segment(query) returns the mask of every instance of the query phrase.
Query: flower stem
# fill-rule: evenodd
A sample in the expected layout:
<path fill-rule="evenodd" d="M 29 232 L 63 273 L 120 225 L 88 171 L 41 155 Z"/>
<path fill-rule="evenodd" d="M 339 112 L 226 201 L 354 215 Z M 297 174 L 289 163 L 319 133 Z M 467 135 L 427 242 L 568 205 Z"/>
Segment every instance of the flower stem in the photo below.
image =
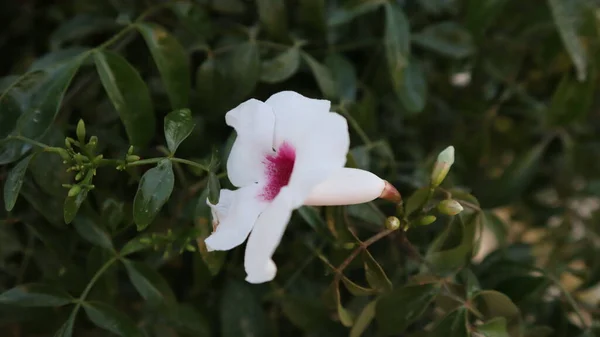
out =
<path fill-rule="evenodd" d="M 54 147 L 51 147 L 47 145 L 32 139 L 19 135 L 11 135 L 6 138 L 7 139 L 19 140 L 30 144 L 41 148 L 45 150 L 50 151 L 52 151 L 48 149 L 54 149 Z"/>
<path fill-rule="evenodd" d="M 209 172 L 209 169 L 205 166 L 196 162 L 190 160 L 179 158 L 170 158 L 171 161 L 185 164 L 196 167 L 203 170 L 207 172 Z"/>
<path fill-rule="evenodd" d="M 396 229 L 387 229 L 376 234 L 370 238 L 366 241 L 360 243 L 359 247 L 354 250 L 339 266 L 335 271 L 336 273 L 335 278 L 336 283 L 342 278 L 344 269 L 363 251 L 366 250 L 369 246 L 392 233 L 396 231 Z"/>

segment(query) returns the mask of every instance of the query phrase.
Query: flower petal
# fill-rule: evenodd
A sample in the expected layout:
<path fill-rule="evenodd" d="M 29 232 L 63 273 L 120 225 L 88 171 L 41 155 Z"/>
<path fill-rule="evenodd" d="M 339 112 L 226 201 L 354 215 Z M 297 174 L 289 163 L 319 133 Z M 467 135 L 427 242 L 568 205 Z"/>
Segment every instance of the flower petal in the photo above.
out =
<path fill-rule="evenodd" d="M 272 261 L 272 256 L 280 242 L 291 216 L 293 210 L 292 203 L 292 195 L 289 188 L 283 187 L 273 201 L 264 211 L 259 217 L 251 233 L 246 246 L 245 259 L 244 265 L 247 274 L 246 281 L 253 283 L 261 283 L 270 281 L 275 277 L 277 270 L 276 264 Z"/>
<path fill-rule="evenodd" d="M 209 251 L 216 250 L 229 250 L 243 243 L 252 229 L 259 215 L 269 205 L 258 196 L 262 187 L 258 184 L 254 184 L 234 191 L 226 190 L 221 190 L 219 203 L 215 205 L 210 204 L 214 216 L 218 217 L 218 225 L 216 229 L 205 241 L 207 247 Z"/>
<path fill-rule="evenodd" d="M 264 103 L 255 99 L 251 99 L 230 110 L 225 116 L 227 124 L 236 130 L 237 136 L 232 147 L 227 163 L 227 170 L 229 179 L 234 186 L 241 187 L 257 182 L 264 181 L 265 174 L 263 161 L 266 155 L 273 152 L 273 145 L 275 121 L 275 117 L 272 108 Z"/>
<path fill-rule="evenodd" d="M 345 205 L 356 204 L 368 202 L 380 197 L 385 187 L 385 181 L 369 171 L 351 168 L 342 168 L 337 170 L 324 181 L 313 188 L 304 203 L 305 205 L 322 206 Z"/>
<path fill-rule="evenodd" d="M 290 91 L 285 91 L 271 96 L 265 103 L 272 107 L 275 115 L 275 134 L 274 147 L 278 148 L 283 142 L 289 142 L 295 149 L 296 157 L 293 171 L 288 186 L 292 191 L 293 196 L 292 205 L 295 208 L 300 206 L 313 188 L 318 184 L 323 181 L 331 174 L 344 166 L 349 146 L 349 135 L 346 119 L 335 112 L 329 112 L 330 101 L 311 99 Z"/>

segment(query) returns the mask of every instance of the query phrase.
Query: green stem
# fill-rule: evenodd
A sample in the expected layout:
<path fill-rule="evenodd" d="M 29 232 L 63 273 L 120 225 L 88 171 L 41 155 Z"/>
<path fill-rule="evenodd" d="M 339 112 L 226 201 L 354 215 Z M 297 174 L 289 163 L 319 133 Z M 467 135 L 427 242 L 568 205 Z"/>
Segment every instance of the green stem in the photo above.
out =
<path fill-rule="evenodd" d="M 185 159 L 179 158 L 170 158 L 171 161 L 185 164 L 196 167 L 203 170 L 207 172 L 209 172 L 209 169 L 205 166 L 196 162 Z"/>
<path fill-rule="evenodd" d="M 120 258 L 118 256 L 114 256 L 109 260 L 97 271 L 88 284 L 80 296 L 77 300 L 76 304 L 72 312 L 72 315 L 76 315 L 80 308 L 83 302 L 88 295 L 94 285 L 98 280 L 114 262 Z"/>
<path fill-rule="evenodd" d="M 6 139 L 10 139 L 19 140 L 30 144 L 42 148 L 47 151 L 53 151 L 53 149 L 57 149 L 59 148 L 52 147 L 32 139 L 23 136 L 17 135 L 11 135 L 6 138 Z"/>
<path fill-rule="evenodd" d="M 126 164 L 127 167 L 133 166 L 137 166 L 149 164 L 154 164 L 159 162 L 164 159 L 166 158 L 164 157 L 156 157 L 158 158 L 154 158 L 144 159 L 129 163 Z"/>

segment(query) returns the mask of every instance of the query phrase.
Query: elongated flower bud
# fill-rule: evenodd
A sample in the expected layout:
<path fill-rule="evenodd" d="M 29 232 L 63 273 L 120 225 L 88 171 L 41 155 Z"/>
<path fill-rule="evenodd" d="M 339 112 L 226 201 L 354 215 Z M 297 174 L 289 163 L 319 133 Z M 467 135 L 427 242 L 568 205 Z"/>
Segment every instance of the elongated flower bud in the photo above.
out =
<path fill-rule="evenodd" d="M 77 137 L 81 144 L 82 144 L 85 142 L 86 130 L 84 121 L 81 119 L 80 119 L 77 125 L 76 129 L 76 133 Z"/>
<path fill-rule="evenodd" d="M 442 213 L 448 215 L 456 215 L 463 211 L 464 208 L 456 200 L 450 199 L 449 199 L 441 201 L 438 205 L 438 210 Z"/>
<path fill-rule="evenodd" d="M 439 154 L 437 159 L 434 165 L 431 176 L 431 186 L 436 187 L 440 185 L 445 178 L 454 162 L 454 146 L 449 146 L 443 151 Z"/>

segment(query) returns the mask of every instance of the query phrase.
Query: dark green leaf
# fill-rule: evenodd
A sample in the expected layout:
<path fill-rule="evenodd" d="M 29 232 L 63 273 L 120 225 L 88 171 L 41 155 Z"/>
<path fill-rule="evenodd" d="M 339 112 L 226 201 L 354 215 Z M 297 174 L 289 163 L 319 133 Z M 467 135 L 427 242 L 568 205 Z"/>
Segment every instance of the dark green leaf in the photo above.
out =
<path fill-rule="evenodd" d="M 507 323 L 505 317 L 499 317 L 488 321 L 481 325 L 477 326 L 477 331 L 486 337 L 509 337 L 507 330 Z"/>
<path fill-rule="evenodd" d="M 413 322 L 420 317 L 436 296 L 440 287 L 436 284 L 425 284 L 423 285 L 414 285 L 397 288 L 385 296 L 380 298 L 376 305 L 376 319 L 379 326 L 380 332 L 384 335 L 400 334 Z"/>
<path fill-rule="evenodd" d="M 90 321 L 99 327 L 123 337 L 140 337 L 144 336 L 143 334 L 132 320 L 124 314 L 118 311 L 111 306 L 100 302 L 85 302 L 83 307 Z"/>
<path fill-rule="evenodd" d="M 155 61 L 162 78 L 163 84 L 168 94 L 172 109 L 182 109 L 188 107 L 189 102 L 190 84 L 190 69 L 188 57 L 186 51 L 179 42 L 162 27 L 158 25 L 149 23 L 141 23 L 136 25 L 146 42 Z"/>
<path fill-rule="evenodd" d="M 503 10 L 510 1 L 508 0 L 490 0 L 486 1 L 474 0 L 468 0 L 466 6 L 466 14 L 465 25 L 473 35 L 479 39 L 484 36 L 488 28 L 493 26 L 496 18 L 501 14 Z"/>
<path fill-rule="evenodd" d="M 115 230 L 118 226 L 123 220 L 124 216 L 124 203 L 111 198 L 104 200 L 102 207 L 102 211 L 101 213 L 105 223 L 110 229 Z"/>
<path fill-rule="evenodd" d="M 309 66 L 324 97 L 328 99 L 333 99 L 339 97 L 335 80 L 334 79 L 331 70 L 320 63 L 307 53 L 302 51 L 302 56 Z"/>
<path fill-rule="evenodd" d="M 281 53 L 272 59 L 264 61 L 261 66 L 261 71 L 260 80 L 267 83 L 276 83 L 284 81 L 291 77 L 297 72 L 300 62 L 300 53 L 299 48 L 294 46 Z"/>
<path fill-rule="evenodd" d="M 223 93 L 227 90 L 228 82 L 226 76 L 222 67 L 219 67 L 220 63 L 213 57 L 209 56 L 198 68 L 196 74 L 196 87 L 199 100 L 203 106 L 214 111 L 219 111 L 217 110 L 226 103 L 223 102 L 227 99 Z"/>
<path fill-rule="evenodd" d="M 56 67 L 46 72 L 45 76 L 34 92 L 32 93 L 26 110 L 20 117 L 17 123 L 18 133 L 26 137 L 37 139 L 44 135 L 55 119 L 61 105 L 62 100 L 67 89 L 72 79 L 81 65 L 82 59 L 78 58 Z"/>
<path fill-rule="evenodd" d="M 139 231 L 143 230 L 152 222 L 159 211 L 169 198 L 172 192 L 174 184 L 174 175 L 170 159 L 164 159 L 155 167 L 147 171 L 141 178 L 136 195 L 135 195 L 133 208 L 134 220 L 137 225 Z"/>
<path fill-rule="evenodd" d="M 404 84 L 404 72 L 409 63 L 410 49 L 410 37 L 409 24 L 407 19 L 401 8 L 395 3 L 389 2 L 385 4 L 385 31 L 384 35 L 385 53 L 393 87 L 396 92 L 400 92 Z"/>
<path fill-rule="evenodd" d="M 244 99 L 253 91 L 260 77 L 260 73 L 261 67 L 258 47 L 255 42 L 246 42 L 235 47 L 226 55 L 228 56 L 227 61 L 224 66 L 228 70 L 231 77 L 231 82 L 229 84 L 231 95 L 236 99 Z"/>
<path fill-rule="evenodd" d="M 89 49 L 84 47 L 79 46 L 71 47 L 50 52 L 39 58 L 32 63 L 28 70 L 30 72 L 38 71 L 58 66 L 64 63 L 73 61 L 75 58 L 82 57 L 83 53 L 89 51 Z"/>
<path fill-rule="evenodd" d="M 316 208 L 309 206 L 303 206 L 298 209 L 298 212 L 304 220 L 314 231 L 318 233 L 324 238 L 328 238 L 334 240 L 324 220 Z"/>
<path fill-rule="evenodd" d="M 286 317 L 296 326 L 303 330 L 308 332 L 317 331 L 324 331 L 323 327 L 327 327 L 331 322 L 328 311 L 321 301 L 299 296 L 288 295 L 281 298 L 281 308 Z"/>
<path fill-rule="evenodd" d="M 73 220 L 77 214 L 82 204 L 85 200 L 89 191 L 85 188 L 81 188 L 81 191 L 76 195 L 71 197 L 67 196 L 65 199 L 63 209 L 63 214 L 64 220 L 66 224 L 70 224 Z"/>
<path fill-rule="evenodd" d="M 51 49 L 58 49 L 67 42 L 80 39 L 90 35 L 112 30 L 117 27 L 115 20 L 111 18 L 87 14 L 78 14 L 60 25 L 50 36 L 50 41 Z"/>
<path fill-rule="evenodd" d="M 114 248 L 110 236 L 101 228 L 88 217 L 84 216 L 74 218 L 74 226 L 79 235 L 89 242 L 100 247 L 107 249 L 112 251 Z"/>
<path fill-rule="evenodd" d="M 367 250 L 364 250 L 363 254 L 364 267 L 365 271 L 365 275 L 368 282 L 372 287 L 380 291 L 385 292 L 391 291 L 392 287 L 391 282 L 380 265 Z"/>
<path fill-rule="evenodd" d="M 372 0 L 368 1 L 360 2 L 355 2 L 349 6 L 343 6 L 335 9 L 329 17 L 327 22 L 330 27 L 333 27 L 347 23 L 351 21 L 360 16 L 373 11 L 380 7 L 380 6 L 386 2 L 382 0 Z"/>
<path fill-rule="evenodd" d="M 338 94 L 340 99 L 352 102 L 356 100 L 357 84 L 358 81 L 356 71 L 353 64 L 341 54 L 333 54 L 333 53 L 326 56 L 325 63 L 330 70 L 337 88 L 336 91 Z"/>
<path fill-rule="evenodd" d="M 123 57 L 115 53 L 107 51 L 94 52 L 94 59 L 100 79 L 112 103 L 119 114 L 130 141 L 133 145 L 142 147 L 146 145 L 154 135 L 155 129 L 155 117 L 149 91 L 137 70 L 130 65 Z"/>
<path fill-rule="evenodd" d="M 341 279 L 344 284 L 349 292 L 355 296 L 366 296 L 371 295 L 376 293 L 377 291 L 376 289 L 368 288 L 363 287 L 355 283 L 346 277 L 345 276 Z"/>
<path fill-rule="evenodd" d="M 195 125 L 192 119 L 190 109 L 182 109 L 171 112 L 164 118 L 164 132 L 168 148 L 171 153 L 174 154 L 179 146 L 192 132 Z"/>
<path fill-rule="evenodd" d="M 448 314 L 440 321 L 436 324 L 433 330 L 430 335 L 432 337 L 469 337 L 471 334 L 467 327 L 468 322 L 467 319 L 467 313 L 465 309 L 461 308 L 453 311 Z"/>
<path fill-rule="evenodd" d="M 126 268 L 130 280 L 141 296 L 152 305 L 168 304 L 172 304 L 175 298 L 169 285 L 159 273 L 146 264 L 125 259 L 122 260 Z"/>
<path fill-rule="evenodd" d="M 18 100 L 12 95 L 8 92 L 0 93 L 0 140 L 6 138 L 9 134 L 15 130 L 18 120 L 22 113 L 22 108 Z"/>
<path fill-rule="evenodd" d="M 396 82 L 395 89 L 403 105 L 409 112 L 416 113 L 422 111 L 425 107 L 427 92 L 427 85 L 424 72 L 416 58 L 410 58 L 409 63 L 402 71 L 401 82 Z"/>
<path fill-rule="evenodd" d="M 484 290 L 477 293 L 472 299 L 477 302 L 477 307 L 484 315 L 487 318 L 505 317 L 509 320 L 519 316 L 519 308 L 513 303 L 509 297 L 497 291 L 491 290 Z"/>
<path fill-rule="evenodd" d="M 24 177 L 29 163 L 33 155 L 30 155 L 20 161 L 12 168 L 7 177 L 4 186 L 4 198 L 5 208 L 7 211 L 11 211 L 15 205 L 17 199 L 20 192 Z"/>
<path fill-rule="evenodd" d="M 173 307 L 169 308 L 168 312 L 169 316 L 168 319 L 170 324 L 179 332 L 186 335 L 197 337 L 207 337 L 212 336 L 209 322 L 207 320 L 203 314 L 196 309 L 193 305 L 187 304 L 180 304 Z"/>
<path fill-rule="evenodd" d="M 424 187 L 415 191 L 407 200 L 405 206 L 405 213 L 407 216 L 419 211 L 425 206 L 425 201 L 427 200 L 430 193 L 430 187 Z"/>
<path fill-rule="evenodd" d="M 464 58 L 472 54 L 475 50 L 471 37 L 469 32 L 465 30 L 456 23 L 448 21 L 428 26 L 422 31 L 413 35 L 412 39 L 417 44 L 423 47 L 447 56 L 457 59 Z"/>
<path fill-rule="evenodd" d="M 254 336 L 263 336 L 267 334 L 267 321 L 262 307 L 260 302 L 252 292 L 252 288 L 249 284 L 231 279 L 225 284 L 220 303 L 221 337 L 238 337 L 243 336 L 247 337 Z"/>
<path fill-rule="evenodd" d="M 437 273 L 451 273 L 455 272 L 469 261 L 472 256 L 475 233 L 479 225 L 481 215 L 478 213 L 467 216 L 464 221 L 460 219 L 457 221 L 453 221 L 445 231 L 439 235 L 431 245 L 427 253 L 426 258 Z M 446 248 L 451 242 L 452 235 L 454 231 L 460 239 L 459 244 Z"/>
<path fill-rule="evenodd" d="M 271 37 L 278 39 L 284 39 L 287 34 L 287 15 L 284 0 L 256 0 L 259 18 L 262 25 Z"/>
<path fill-rule="evenodd" d="M 56 307 L 65 305 L 71 303 L 72 299 L 70 295 L 62 290 L 52 286 L 43 284 L 24 284 L 8 290 L 0 294 L 0 304 L 5 304 L 28 307 Z"/>
<path fill-rule="evenodd" d="M 557 0 L 548 0 L 549 5 L 556 25 L 559 33 L 570 57 L 577 71 L 577 77 L 579 81 L 585 81 L 587 76 L 588 58 L 586 50 L 577 32 L 577 24 L 579 17 L 579 13 L 576 12 L 576 5 L 575 1 Z"/>
<path fill-rule="evenodd" d="M 375 317 L 376 311 L 376 301 L 371 301 L 366 305 L 356 319 L 356 320 L 350 331 L 349 337 L 360 337 L 363 333 L 368 327 L 371 323 Z"/>
<path fill-rule="evenodd" d="M 551 125 L 560 126 L 567 125 L 573 122 L 580 120 L 588 114 L 593 101 L 596 85 L 596 76 L 592 75 L 584 81 L 578 81 L 574 79 L 572 73 L 566 72 L 563 76 L 562 80 L 554 92 L 549 108 L 548 114 L 548 118 Z"/>
<path fill-rule="evenodd" d="M 507 236 L 508 228 L 506 224 L 494 213 L 491 211 L 487 210 L 482 213 L 483 215 L 482 220 L 484 225 L 487 229 L 491 230 L 500 246 L 504 246 L 507 240 Z"/>
<path fill-rule="evenodd" d="M 339 282 L 335 281 L 331 285 L 328 290 L 334 297 L 334 302 L 336 306 L 337 310 L 338 317 L 341 323 L 346 327 L 351 327 L 354 323 L 354 315 L 347 309 L 342 305 L 341 300 L 339 286 Z"/>
<path fill-rule="evenodd" d="M 74 329 L 75 320 L 78 310 L 72 310 L 72 311 L 68 318 L 54 335 L 54 337 L 71 337 L 73 334 L 73 327 Z"/>
<path fill-rule="evenodd" d="M 146 237 L 144 235 L 133 238 L 129 241 L 122 247 L 119 255 L 123 257 L 152 247 L 152 245 L 147 243 L 144 243 L 142 239 Z"/>

